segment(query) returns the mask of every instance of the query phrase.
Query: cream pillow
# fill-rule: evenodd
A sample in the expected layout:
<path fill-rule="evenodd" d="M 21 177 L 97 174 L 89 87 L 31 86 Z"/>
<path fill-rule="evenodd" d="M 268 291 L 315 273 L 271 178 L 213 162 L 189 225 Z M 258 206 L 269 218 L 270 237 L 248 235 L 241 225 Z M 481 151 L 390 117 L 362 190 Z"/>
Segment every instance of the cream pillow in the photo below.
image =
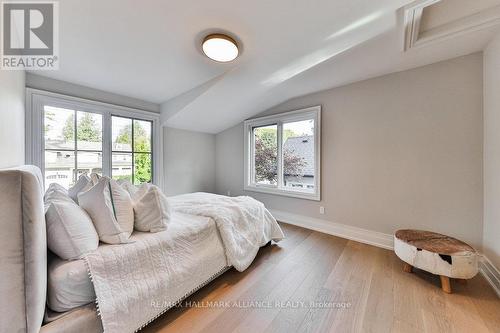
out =
<path fill-rule="evenodd" d="M 101 177 L 99 174 L 95 173 L 91 173 L 89 177 L 90 178 L 93 185 L 96 185 Z"/>
<path fill-rule="evenodd" d="M 51 183 L 44 196 L 44 202 L 45 212 L 46 212 L 50 203 L 51 202 L 55 200 L 62 200 L 64 201 L 75 202 L 69 197 L 68 192 L 64 187 L 56 183 Z"/>
<path fill-rule="evenodd" d="M 148 183 L 145 183 L 138 186 L 132 185 L 132 186 L 136 189 L 130 192 L 129 192 L 131 196 L 133 202 L 137 201 L 139 199 L 147 193 L 149 189 L 152 185 Z"/>
<path fill-rule="evenodd" d="M 74 201 L 74 202 L 78 203 L 78 194 L 82 192 L 84 192 L 90 189 L 93 185 L 92 181 L 89 176 L 88 177 L 85 173 L 78 178 L 78 179 L 75 185 L 72 187 L 68 189 L 68 194 Z"/>
<path fill-rule="evenodd" d="M 45 194 L 45 198 L 46 197 L 50 194 L 49 193 L 57 191 L 58 192 L 65 195 L 67 197 L 69 197 L 68 192 L 63 186 L 57 183 L 51 183 Z"/>
<path fill-rule="evenodd" d="M 99 179 L 98 183 L 87 191 L 78 195 L 78 201 L 81 207 L 86 210 L 90 216 L 99 236 L 100 240 L 105 243 L 114 244 L 126 243 L 133 230 L 134 224 L 134 215 L 132 201 L 130 196 L 116 181 L 104 176 Z"/>
<path fill-rule="evenodd" d="M 132 184 L 129 180 L 125 179 L 121 179 L 116 182 L 129 193 L 132 198 L 137 191 L 138 191 L 138 187 Z"/>
<path fill-rule="evenodd" d="M 76 204 L 66 193 L 64 188 L 56 184 L 51 184 L 45 195 L 45 202 L 46 210 L 45 214 L 47 233 L 47 244 L 49 249 L 63 259 L 69 260 L 82 258 L 87 253 L 97 249 L 99 242 L 98 236 L 90 218 L 85 211 Z"/>
<path fill-rule="evenodd" d="M 133 198 L 134 214 L 135 219 L 134 226 L 136 230 L 147 232 L 159 232 L 167 229 L 171 214 L 170 206 L 167 198 L 156 185 L 143 184 L 136 193 Z"/>

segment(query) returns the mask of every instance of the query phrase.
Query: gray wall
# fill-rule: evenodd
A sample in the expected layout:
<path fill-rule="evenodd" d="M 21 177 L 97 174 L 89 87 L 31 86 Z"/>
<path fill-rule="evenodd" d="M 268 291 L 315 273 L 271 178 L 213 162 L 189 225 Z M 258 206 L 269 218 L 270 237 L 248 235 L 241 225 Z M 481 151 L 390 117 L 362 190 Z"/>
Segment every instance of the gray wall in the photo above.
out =
<path fill-rule="evenodd" d="M 241 124 L 216 135 L 216 188 L 218 193 L 235 195 L 244 194 L 252 196 L 274 209 L 390 234 L 398 228 L 423 228 L 454 235 L 479 247 L 483 241 L 482 216 L 483 212 L 482 159 L 483 126 L 482 109 L 482 54 L 472 55 L 373 79 L 294 99 L 262 114 L 277 113 L 322 104 L 322 201 L 318 202 L 243 191 L 243 128 Z M 325 206 L 325 215 L 319 215 L 319 206 Z"/>
<path fill-rule="evenodd" d="M 24 136 L 25 132 L 25 71 L 14 71 L 0 70 L 0 168 L 16 166 L 24 164 L 25 158 L 25 140 Z"/>
<path fill-rule="evenodd" d="M 209 192 L 215 192 L 215 135 L 189 131 L 165 127 L 163 135 L 164 145 L 164 166 L 165 172 L 164 177 L 165 188 L 167 195 L 173 195 L 200 191 Z"/>
<path fill-rule="evenodd" d="M 500 268 L 500 33 L 488 47 L 484 53 L 484 226 L 483 249 L 484 254 L 488 257 L 497 268 Z"/>
<path fill-rule="evenodd" d="M 49 91 L 66 95 L 117 105 L 160 113 L 160 105 L 125 96 L 115 94 L 92 88 L 36 75 L 31 73 L 26 73 L 26 87 Z"/>

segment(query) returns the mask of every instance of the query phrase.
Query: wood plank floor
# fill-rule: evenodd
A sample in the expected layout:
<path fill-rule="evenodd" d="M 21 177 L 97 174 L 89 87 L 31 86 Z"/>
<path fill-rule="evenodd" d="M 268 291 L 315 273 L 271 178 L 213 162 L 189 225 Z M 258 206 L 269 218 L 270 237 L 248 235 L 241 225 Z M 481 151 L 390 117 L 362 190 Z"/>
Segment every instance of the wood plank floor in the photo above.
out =
<path fill-rule="evenodd" d="M 402 271 L 402 262 L 390 251 L 289 225 L 281 224 L 287 237 L 280 243 L 262 248 L 250 268 L 241 273 L 232 269 L 189 298 L 186 306 L 173 309 L 153 322 L 142 331 L 147 332 L 348 332 L 500 332 L 500 300 L 482 276 L 478 275 L 465 285 L 452 282 L 453 294 L 446 294 L 440 290 L 439 277 L 417 270 L 410 274 Z"/>

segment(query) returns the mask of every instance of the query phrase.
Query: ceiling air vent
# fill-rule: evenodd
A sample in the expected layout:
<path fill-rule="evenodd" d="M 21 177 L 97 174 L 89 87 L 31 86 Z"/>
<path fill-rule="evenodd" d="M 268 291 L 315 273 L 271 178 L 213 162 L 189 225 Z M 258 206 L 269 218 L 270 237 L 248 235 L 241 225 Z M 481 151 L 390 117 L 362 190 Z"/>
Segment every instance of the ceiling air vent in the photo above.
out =
<path fill-rule="evenodd" d="M 404 50 L 406 51 L 412 48 L 418 47 L 471 32 L 488 28 L 500 24 L 500 0 L 419 0 L 404 8 L 404 29 L 405 27 Z"/>

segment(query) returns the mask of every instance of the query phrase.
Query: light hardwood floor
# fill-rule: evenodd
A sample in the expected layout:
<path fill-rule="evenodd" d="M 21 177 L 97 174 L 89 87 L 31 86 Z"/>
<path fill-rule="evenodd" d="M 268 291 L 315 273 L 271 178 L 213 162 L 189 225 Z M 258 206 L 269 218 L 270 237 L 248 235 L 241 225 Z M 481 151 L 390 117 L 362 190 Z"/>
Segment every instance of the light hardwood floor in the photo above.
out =
<path fill-rule="evenodd" d="M 500 332 L 500 300 L 482 276 L 478 275 L 465 285 L 452 281 L 453 294 L 446 294 L 441 291 L 439 277 L 417 270 L 412 273 L 403 273 L 403 263 L 390 251 L 289 225 L 281 224 L 288 238 L 278 244 L 262 248 L 250 268 L 241 273 L 232 269 L 189 298 L 191 307 L 180 307 L 171 310 L 145 328 L 144 332 L 373 332 Z M 311 306 L 311 301 L 318 305 L 324 304 L 328 307 Z M 278 304 L 286 306 L 276 306 L 276 302 L 290 302 Z"/>

